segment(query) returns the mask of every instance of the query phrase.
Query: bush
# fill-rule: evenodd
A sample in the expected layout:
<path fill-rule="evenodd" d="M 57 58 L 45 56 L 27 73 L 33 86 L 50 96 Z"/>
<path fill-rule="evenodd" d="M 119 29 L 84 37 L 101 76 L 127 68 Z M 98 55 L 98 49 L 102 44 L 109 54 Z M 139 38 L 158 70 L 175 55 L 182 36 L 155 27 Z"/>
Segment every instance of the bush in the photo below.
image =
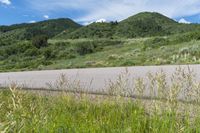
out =
<path fill-rule="evenodd" d="M 52 59 L 56 57 L 56 55 L 55 50 L 54 52 L 51 48 L 47 48 L 43 50 L 42 53 L 44 55 L 45 59 Z"/>
<path fill-rule="evenodd" d="M 76 55 L 73 53 L 68 52 L 70 51 L 62 51 L 58 53 L 57 58 L 62 59 L 62 58 L 65 59 L 69 59 L 76 58 Z"/>
<path fill-rule="evenodd" d="M 39 35 L 41 36 L 37 36 L 32 39 L 32 44 L 37 48 L 46 47 L 48 44 L 47 40 L 48 42 L 48 37 L 44 35 Z"/>
<path fill-rule="evenodd" d="M 39 52 L 37 49 L 38 48 L 33 48 L 31 49 L 27 49 L 24 54 L 26 56 L 37 56 Z"/>
<path fill-rule="evenodd" d="M 165 38 L 155 37 L 157 38 L 152 39 L 148 39 L 148 40 L 144 42 L 144 46 L 143 49 L 146 50 L 148 48 L 157 48 L 161 46 L 164 46 L 169 44 L 169 40 Z"/>
<path fill-rule="evenodd" d="M 82 43 L 77 43 L 76 45 L 76 49 L 77 53 L 79 53 L 81 55 L 90 54 L 88 53 L 93 53 L 95 50 L 95 46 L 91 43 L 93 42 L 80 42 Z"/>

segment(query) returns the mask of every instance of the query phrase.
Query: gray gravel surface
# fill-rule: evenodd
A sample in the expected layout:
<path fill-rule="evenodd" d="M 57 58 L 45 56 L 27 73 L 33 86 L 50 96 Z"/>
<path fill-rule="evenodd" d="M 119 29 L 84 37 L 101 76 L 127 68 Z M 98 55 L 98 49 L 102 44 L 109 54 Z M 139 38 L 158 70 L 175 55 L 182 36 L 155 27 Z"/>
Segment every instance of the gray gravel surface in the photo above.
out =
<path fill-rule="evenodd" d="M 57 70 L 34 71 L 20 72 L 18 72 L 0 73 L 0 86 L 2 87 L 6 87 L 13 83 L 15 83 L 21 86 L 29 88 L 40 88 L 49 89 L 49 85 L 47 84 L 55 85 L 60 77 L 63 75 L 69 79 L 69 82 L 74 83 L 74 81 L 84 88 L 86 88 L 90 90 L 91 91 L 98 91 L 104 89 L 109 86 L 108 85 L 110 81 L 116 82 L 115 81 L 120 74 L 126 71 L 127 68 L 130 77 L 128 78 L 137 78 L 139 77 L 146 78 L 148 73 L 155 73 L 161 71 L 161 70 L 169 76 L 173 73 L 175 72 L 176 68 L 180 67 L 184 69 L 188 69 L 188 66 L 197 75 L 197 79 L 200 80 L 200 65 L 169 65 L 167 66 L 146 66 L 130 67 L 126 67 L 104 68 L 99 68 L 79 69 Z"/>

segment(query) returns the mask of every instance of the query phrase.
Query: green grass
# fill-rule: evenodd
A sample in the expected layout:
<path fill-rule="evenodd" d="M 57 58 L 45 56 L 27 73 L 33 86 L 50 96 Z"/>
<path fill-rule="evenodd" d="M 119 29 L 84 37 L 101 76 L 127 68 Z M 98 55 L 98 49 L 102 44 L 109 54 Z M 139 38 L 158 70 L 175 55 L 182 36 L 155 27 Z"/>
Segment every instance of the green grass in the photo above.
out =
<path fill-rule="evenodd" d="M 151 115 L 146 112 L 142 105 L 129 99 L 118 98 L 108 97 L 93 97 L 81 95 L 77 96 L 72 95 L 68 94 L 58 94 L 55 96 L 33 94 L 20 91 L 9 92 L 5 91 L 1 91 L 0 94 L 1 105 L 0 112 L 0 131 L 13 132 L 72 132 L 76 133 L 81 132 L 100 132 L 119 133 L 123 132 L 130 133 L 153 132 L 151 133 L 169 132 L 173 133 L 180 132 L 200 132 L 199 123 L 200 125 L 198 117 L 196 117 L 194 122 L 190 123 L 188 116 L 181 117 L 176 115 L 169 111 L 165 111 L 160 114 L 157 112 Z"/>
<path fill-rule="evenodd" d="M 91 25 L 84 26 L 70 33 L 66 32 L 64 32 L 54 37 L 56 39 L 67 39 L 92 38 L 122 38 L 126 38 L 147 37 L 158 36 L 171 35 L 180 33 L 184 33 L 192 31 L 197 30 L 200 28 L 198 24 L 181 24 L 161 14 L 153 12 L 142 12 L 128 18 L 122 21 L 118 22 L 95 23 L 89 24 Z"/>
<path fill-rule="evenodd" d="M 15 41 L 10 43 L 6 45 L 0 42 L 0 65 L 0 71 L 10 71 L 33 70 L 60 69 L 75 68 L 107 67 L 132 66 L 164 65 L 177 64 L 200 64 L 200 36 L 199 32 L 191 32 L 189 33 L 179 34 L 175 35 L 159 37 L 140 38 L 130 39 L 83 39 L 49 40 L 47 46 L 39 48 L 37 48 L 29 41 Z"/>
<path fill-rule="evenodd" d="M 13 84 L 10 90 L 0 90 L 0 131 L 5 132 L 68 132 L 83 133 L 94 132 L 125 133 L 161 133 L 175 133 L 179 132 L 183 133 L 194 132 L 200 132 L 200 92 L 200 82 L 195 79 L 195 74 L 189 69 L 185 69 L 177 68 L 177 71 L 169 77 L 163 72 L 159 72 L 155 74 L 150 74 L 145 78 L 131 79 L 127 70 L 118 77 L 116 81 L 110 82 L 108 87 L 103 92 L 108 94 L 106 95 L 96 95 L 85 92 L 86 93 L 77 93 L 77 91 L 82 91 L 81 87 L 77 89 L 78 84 L 76 81 L 70 82 L 63 74 L 55 85 L 49 87 L 52 89 L 64 90 L 61 92 L 35 91 L 27 91 L 19 89 Z M 146 101 L 143 97 L 148 95 L 150 97 Z M 129 97 L 134 95 L 135 98 Z M 131 83 L 132 79 L 135 83 Z M 75 93 L 71 93 L 74 89 Z"/>
<path fill-rule="evenodd" d="M 86 26 L 82 26 L 69 19 L 57 19 L 44 21 L 31 24 L 20 24 L 8 26 L 0 26 L 0 72 L 11 71 L 35 70 L 52 69 L 80 68 L 97 67 L 110 67 L 129 66 L 158 65 L 181 64 L 200 64 L 200 34 L 199 30 L 200 26 L 197 24 L 181 24 L 161 14 L 153 12 L 142 12 L 126 19 L 120 22 L 94 23 Z"/>
<path fill-rule="evenodd" d="M 73 68 L 77 68 L 100 67 L 106 67 L 129 66 L 141 66 L 146 65 L 144 66 L 153 65 L 158 65 L 181 64 L 199 64 L 200 62 L 200 53 L 199 55 L 200 47 L 200 41 L 196 40 L 192 40 L 188 42 L 177 43 L 167 44 L 166 45 L 153 47 L 149 46 L 150 45 L 149 43 L 147 47 L 146 46 L 146 39 L 139 39 L 126 40 L 122 44 L 116 45 L 106 46 L 100 51 L 82 56 L 78 56 L 75 58 L 63 60 L 59 60 L 55 61 L 55 63 L 44 68 L 48 69 Z M 151 39 L 147 39 L 147 43 L 149 40 Z M 146 48 L 144 51 L 144 47 L 146 47 Z"/>

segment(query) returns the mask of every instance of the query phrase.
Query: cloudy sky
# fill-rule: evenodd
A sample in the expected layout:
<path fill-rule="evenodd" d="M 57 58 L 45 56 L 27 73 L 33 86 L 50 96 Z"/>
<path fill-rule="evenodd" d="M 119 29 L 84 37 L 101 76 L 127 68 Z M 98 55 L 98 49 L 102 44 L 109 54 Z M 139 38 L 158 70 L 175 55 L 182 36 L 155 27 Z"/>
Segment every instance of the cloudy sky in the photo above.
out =
<path fill-rule="evenodd" d="M 0 0 L 0 25 L 7 25 L 24 22 L 29 23 L 33 23 L 38 21 L 56 18 L 71 18 L 78 22 L 82 24 L 86 24 L 92 22 L 100 20 L 105 20 L 109 21 L 113 20 L 117 20 L 119 21 L 138 13 L 144 11 L 158 12 L 183 23 L 200 23 L 200 0 Z"/>

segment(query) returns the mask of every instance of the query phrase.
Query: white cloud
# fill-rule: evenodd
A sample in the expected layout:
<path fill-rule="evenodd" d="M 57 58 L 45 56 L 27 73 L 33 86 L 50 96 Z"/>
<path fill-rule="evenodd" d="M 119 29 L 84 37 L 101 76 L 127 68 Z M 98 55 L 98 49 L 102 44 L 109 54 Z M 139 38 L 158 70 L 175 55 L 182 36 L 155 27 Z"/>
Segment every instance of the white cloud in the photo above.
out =
<path fill-rule="evenodd" d="M 107 20 L 117 20 L 119 21 L 124 19 L 130 16 L 138 13 L 144 11 L 158 12 L 172 18 L 178 18 L 186 16 L 195 15 L 200 13 L 200 0 L 103 0 L 99 1 L 95 0 L 41 0 L 32 0 L 34 1 L 29 1 L 31 4 L 32 8 L 44 12 L 51 12 L 65 10 L 77 11 L 81 12 L 80 17 L 77 17 L 76 20 L 82 22 L 89 22 L 104 18 Z"/>
<path fill-rule="evenodd" d="M 107 22 L 107 20 L 102 18 L 103 19 L 99 19 L 95 21 L 84 22 L 83 25 L 89 25 L 95 22 L 96 23 L 102 23 Z"/>
<path fill-rule="evenodd" d="M 179 21 L 179 23 L 191 24 L 189 23 L 192 23 L 188 21 L 183 18 L 182 17 Z"/>
<path fill-rule="evenodd" d="M 11 3 L 11 1 L 9 0 L 0 0 L 0 3 L 7 5 L 10 5 Z"/>
<path fill-rule="evenodd" d="M 36 21 L 32 20 L 33 21 L 29 21 L 29 23 L 36 23 Z"/>
<path fill-rule="evenodd" d="M 47 15 L 42 16 L 46 19 L 49 19 L 49 16 Z"/>
<path fill-rule="evenodd" d="M 101 23 L 106 22 L 106 19 L 102 18 L 103 19 L 96 20 L 96 23 Z"/>

